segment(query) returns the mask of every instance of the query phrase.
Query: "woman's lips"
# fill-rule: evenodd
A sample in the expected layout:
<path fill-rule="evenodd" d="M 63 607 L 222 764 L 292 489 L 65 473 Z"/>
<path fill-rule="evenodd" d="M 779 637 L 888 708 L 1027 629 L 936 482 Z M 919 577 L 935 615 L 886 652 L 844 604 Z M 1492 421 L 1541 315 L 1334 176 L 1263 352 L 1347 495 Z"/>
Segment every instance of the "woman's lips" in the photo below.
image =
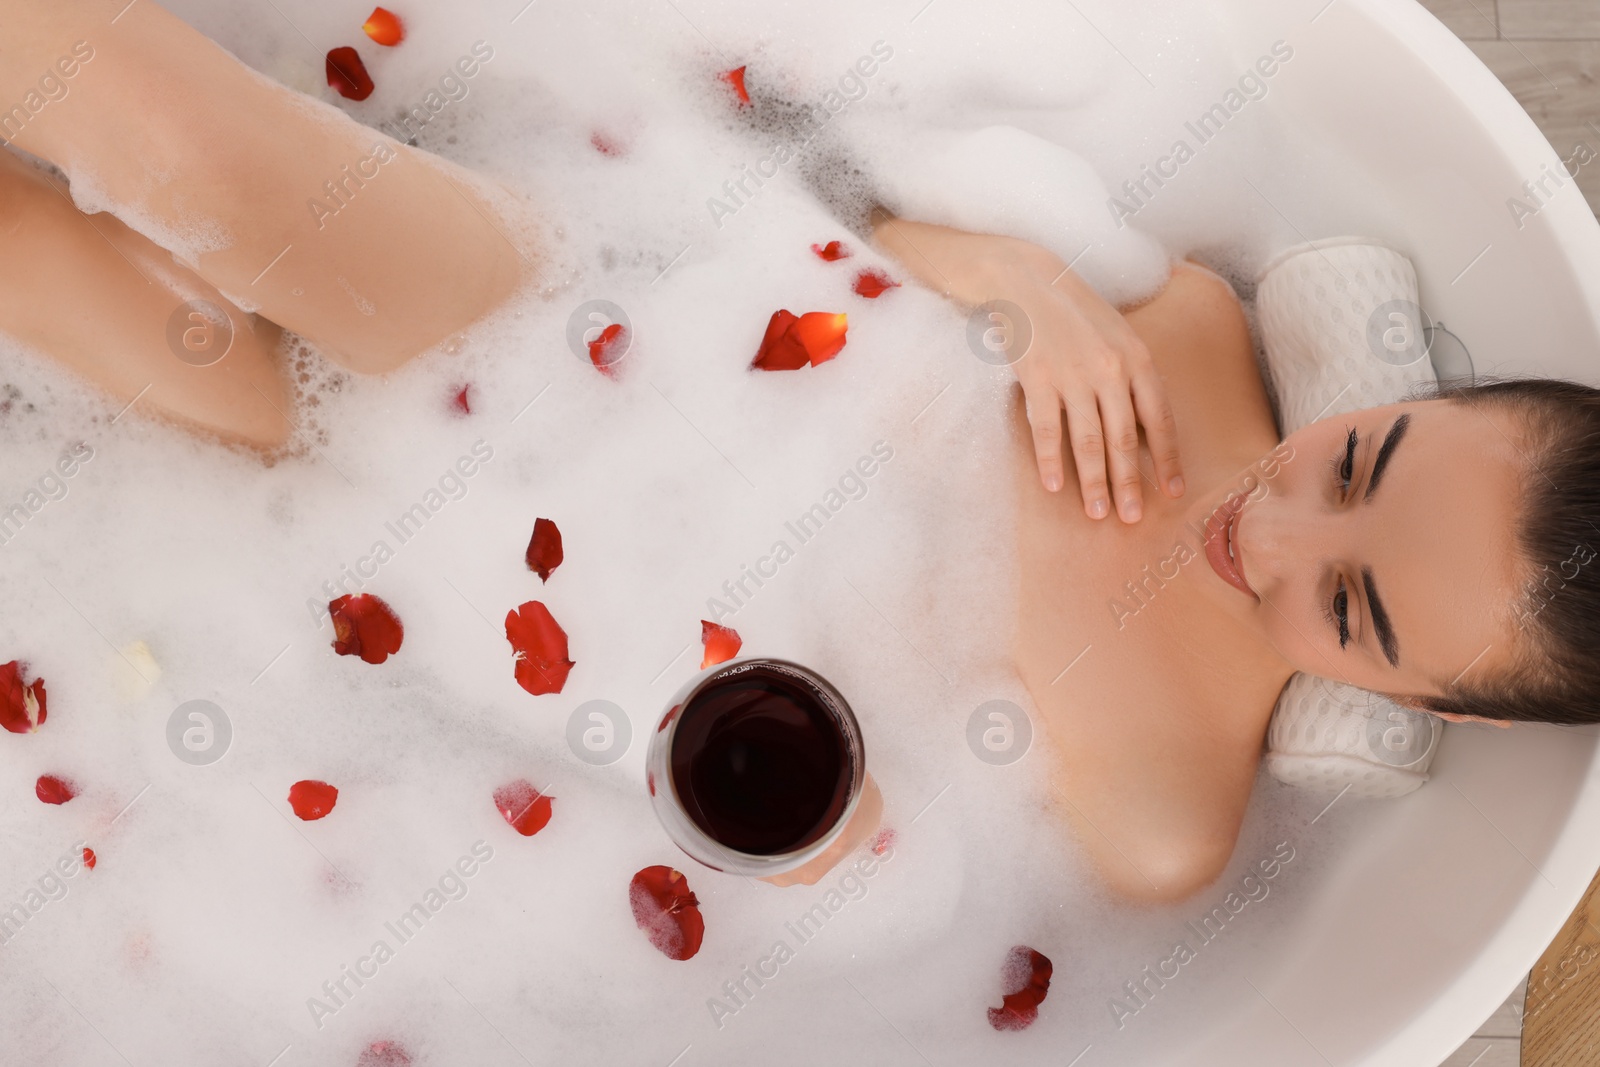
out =
<path fill-rule="evenodd" d="M 1225 581 L 1259 602 L 1259 598 L 1244 577 L 1242 571 L 1242 555 L 1237 538 L 1238 521 L 1247 497 L 1232 496 L 1214 511 L 1206 523 L 1205 554 L 1214 571 Z"/>

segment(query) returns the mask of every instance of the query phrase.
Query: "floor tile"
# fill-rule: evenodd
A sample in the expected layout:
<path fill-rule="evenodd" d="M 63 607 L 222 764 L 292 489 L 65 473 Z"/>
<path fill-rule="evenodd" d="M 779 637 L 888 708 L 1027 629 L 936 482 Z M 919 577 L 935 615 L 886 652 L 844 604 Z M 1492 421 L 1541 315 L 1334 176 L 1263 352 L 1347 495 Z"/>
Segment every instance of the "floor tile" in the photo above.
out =
<path fill-rule="evenodd" d="M 1461 39 L 1494 39 L 1498 36 L 1495 18 L 1495 0 L 1420 0 L 1423 6 Z"/>
<path fill-rule="evenodd" d="M 1507 39 L 1569 39 L 1583 37 L 1600 38 L 1600 5 L 1593 0 L 1498 0 L 1498 15 L 1501 36 Z M 1486 6 L 1492 0 L 1472 0 Z"/>

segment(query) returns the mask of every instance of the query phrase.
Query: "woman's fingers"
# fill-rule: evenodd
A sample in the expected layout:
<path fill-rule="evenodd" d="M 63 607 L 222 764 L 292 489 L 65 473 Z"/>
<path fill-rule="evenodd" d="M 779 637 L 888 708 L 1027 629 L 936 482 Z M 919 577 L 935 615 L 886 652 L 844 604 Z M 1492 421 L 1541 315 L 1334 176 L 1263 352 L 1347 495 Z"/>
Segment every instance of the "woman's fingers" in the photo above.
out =
<path fill-rule="evenodd" d="M 1091 518 L 1100 519 L 1109 513 L 1105 441 L 1095 394 L 1086 388 L 1077 388 L 1063 394 L 1067 402 L 1068 435 L 1079 479 L 1082 498 L 1087 513 Z"/>
<path fill-rule="evenodd" d="M 1030 424 L 1038 468 L 1045 489 L 1052 492 L 1059 490 L 1064 483 L 1061 408 L 1060 396 L 1047 382 L 1024 385 L 1027 416 Z"/>
<path fill-rule="evenodd" d="M 1138 427 L 1129 389 L 1125 382 L 1117 382 L 1099 395 L 1099 416 L 1106 447 L 1105 463 L 1110 475 L 1110 489 L 1122 521 L 1129 523 L 1138 521 L 1142 514 L 1141 473 L 1138 466 Z"/>
<path fill-rule="evenodd" d="M 1147 444 L 1153 457 L 1157 483 L 1168 496 L 1175 498 L 1183 494 L 1184 484 L 1179 459 L 1175 421 L 1159 376 L 1151 364 L 1134 373 L 1131 385 L 1134 407 L 1140 424 L 1144 427 Z"/>
<path fill-rule="evenodd" d="M 1138 522 L 1143 513 L 1143 483 L 1151 478 L 1140 466 L 1140 430 L 1143 426 L 1153 460 L 1157 490 L 1175 498 L 1184 492 L 1174 418 L 1149 350 L 1120 315 L 1106 305 L 1107 321 L 1100 321 L 1097 310 L 1068 305 L 1057 316 L 1041 318 L 1033 344 L 1040 356 L 1022 361 L 1014 368 L 1023 387 L 1041 481 L 1052 492 L 1064 485 L 1062 406 L 1065 410 L 1065 431 L 1077 473 L 1085 510 L 1092 519 L 1105 518 L 1114 506 L 1123 522 Z"/>

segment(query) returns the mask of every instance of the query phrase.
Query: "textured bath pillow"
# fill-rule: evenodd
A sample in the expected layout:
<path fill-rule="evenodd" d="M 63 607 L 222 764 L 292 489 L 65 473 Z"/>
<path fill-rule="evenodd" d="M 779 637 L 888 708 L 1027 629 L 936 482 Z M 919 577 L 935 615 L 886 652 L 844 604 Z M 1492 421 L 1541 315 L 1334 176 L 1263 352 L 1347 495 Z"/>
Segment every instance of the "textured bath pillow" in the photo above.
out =
<path fill-rule="evenodd" d="M 1352 796 L 1391 797 L 1411 792 L 1427 780 L 1427 773 L 1444 723 L 1430 715 L 1409 710 L 1381 696 L 1346 684 L 1299 673 L 1292 676 L 1281 695 L 1268 730 L 1266 764 L 1273 776 L 1286 783 L 1336 793 L 1347 788 Z"/>
<path fill-rule="evenodd" d="M 1414 268 L 1407 258 L 1366 238 L 1346 237 L 1310 242 L 1287 249 L 1268 263 L 1258 278 L 1256 310 L 1271 387 L 1276 397 L 1281 431 L 1286 435 L 1320 418 L 1398 401 L 1416 384 L 1437 380 L 1421 339 L 1408 334 L 1416 319 L 1404 313 L 1419 300 Z M 1286 783 L 1369 797 L 1399 796 L 1423 784 L 1444 724 L 1433 716 L 1409 710 L 1377 694 L 1335 681 L 1296 673 L 1281 693 L 1268 730 L 1266 764 L 1273 776 Z"/>

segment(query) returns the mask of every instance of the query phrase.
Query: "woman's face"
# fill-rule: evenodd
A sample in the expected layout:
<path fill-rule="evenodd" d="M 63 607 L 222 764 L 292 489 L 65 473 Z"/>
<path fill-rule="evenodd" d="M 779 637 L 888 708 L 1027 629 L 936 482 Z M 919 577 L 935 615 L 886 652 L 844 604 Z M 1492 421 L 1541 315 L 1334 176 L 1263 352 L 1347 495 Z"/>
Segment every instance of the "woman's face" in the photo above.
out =
<path fill-rule="evenodd" d="M 1515 547 L 1524 446 L 1520 429 L 1508 416 L 1447 401 L 1433 400 L 1393 404 L 1324 419 L 1289 435 L 1273 458 L 1240 475 L 1233 493 L 1244 500 L 1230 529 L 1224 493 L 1196 506 L 1201 523 L 1212 514 L 1220 565 L 1201 559 L 1209 589 L 1243 625 L 1257 633 L 1296 670 L 1389 694 L 1430 695 L 1469 670 L 1501 670 L 1515 658 L 1516 605 L 1526 572 Z M 1230 539 L 1239 582 L 1229 580 L 1226 546 Z"/>

